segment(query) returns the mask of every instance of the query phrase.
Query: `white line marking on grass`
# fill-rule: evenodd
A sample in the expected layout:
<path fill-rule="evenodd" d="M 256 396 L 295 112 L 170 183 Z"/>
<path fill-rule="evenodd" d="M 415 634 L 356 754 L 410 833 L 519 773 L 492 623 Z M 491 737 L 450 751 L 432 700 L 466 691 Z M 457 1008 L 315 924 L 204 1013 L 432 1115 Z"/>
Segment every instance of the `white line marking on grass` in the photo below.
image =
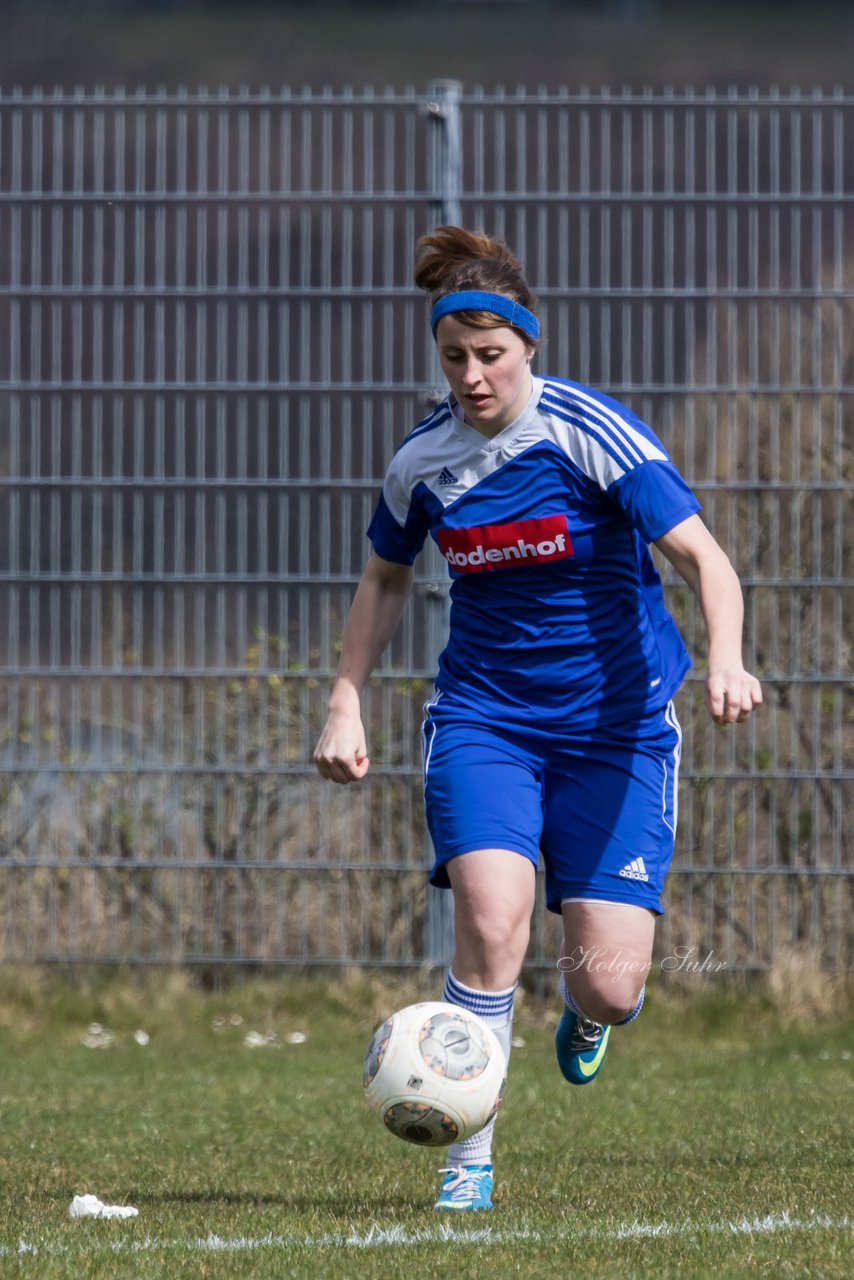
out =
<path fill-rule="evenodd" d="M 805 1219 L 792 1218 L 787 1211 L 777 1214 L 772 1214 L 761 1217 L 747 1217 L 731 1222 L 687 1223 L 659 1224 L 633 1223 L 604 1234 L 613 1239 L 660 1237 L 706 1233 L 738 1235 L 768 1233 L 787 1230 L 812 1230 L 820 1228 L 854 1229 L 854 1220 L 847 1216 L 836 1218 L 820 1215 Z"/>
<path fill-rule="evenodd" d="M 365 1232 L 333 1233 L 311 1236 L 265 1234 L 258 1237 L 221 1237 L 213 1233 L 205 1238 L 165 1239 L 155 1237 L 121 1240 L 94 1247 L 93 1252 L 105 1247 L 112 1252 L 247 1252 L 265 1249 L 323 1248 L 336 1247 L 363 1249 L 449 1243 L 464 1244 L 505 1244 L 528 1240 L 542 1243 L 558 1239 L 613 1240 L 699 1235 L 705 1233 L 737 1236 L 789 1231 L 813 1231 L 819 1229 L 854 1230 L 854 1218 L 817 1215 L 802 1219 L 792 1217 L 788 1211 L 762 1216 L 746 1217 L 732 1221 L 649 1223 L 635 1221 L 612 1229 L 585 1228 L 563 1231 L 546 1231 L 530 1228 L 500 1228 L 486 1227 L 470 1230 L 456 1230 L 448 1223 L 429 1228 L 409 1229 L 401 1224 L 384 1227 L 372 1227 Z M 86 1251 L 67 1244 L 36 1243 L 20 1240 L 16 1246 L 0 1246 L 0 1258 L 27 1255 L 67 1255 Z"/>

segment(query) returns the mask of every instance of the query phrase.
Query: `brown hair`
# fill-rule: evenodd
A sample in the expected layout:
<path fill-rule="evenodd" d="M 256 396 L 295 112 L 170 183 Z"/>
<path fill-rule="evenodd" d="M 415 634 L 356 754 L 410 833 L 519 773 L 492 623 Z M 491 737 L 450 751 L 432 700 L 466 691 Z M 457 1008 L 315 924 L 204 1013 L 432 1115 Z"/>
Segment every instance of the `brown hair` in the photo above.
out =
<path fill-rule="evenodd" d="M 522 265 L 504 242 L 483 232 L 473 232 L 454 225 L 444 225 L 421 237 L 416 244 L 418 257 L 415 270 L 415 285 L 429 294 L 431 305 L 445 295 L 465 290 L 480 290 L 502 294 L 518 302 L 530 311 L 536 311 L 537 299 L 525 280 Z M 460 322 L 475 328 L 493 328 L 507 326 L 507 321 L 488 311 L 462 311 L 454 313 Z M 532 350 L 538 345 L 528 334 L 515 326 L 511 326 Z"/>

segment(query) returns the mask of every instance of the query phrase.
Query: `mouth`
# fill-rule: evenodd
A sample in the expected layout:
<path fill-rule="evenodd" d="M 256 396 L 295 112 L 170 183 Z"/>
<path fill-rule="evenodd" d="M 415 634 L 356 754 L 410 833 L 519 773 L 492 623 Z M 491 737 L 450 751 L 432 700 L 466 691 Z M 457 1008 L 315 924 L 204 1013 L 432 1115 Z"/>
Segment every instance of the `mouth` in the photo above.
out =
<path fill-rule="evenodd" d="M 482 408 L 489 403 L 491 397 L 487 395 L 468 395 L 466 398 L 467 403 L 471 405 L 473 409 L 478 409 Z"/>

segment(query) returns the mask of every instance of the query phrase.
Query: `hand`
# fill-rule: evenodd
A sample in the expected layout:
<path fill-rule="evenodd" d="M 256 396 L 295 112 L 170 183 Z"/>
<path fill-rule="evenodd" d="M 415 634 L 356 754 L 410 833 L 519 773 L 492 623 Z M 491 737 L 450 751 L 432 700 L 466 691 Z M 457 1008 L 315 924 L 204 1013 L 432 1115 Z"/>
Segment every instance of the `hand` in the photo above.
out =
<path fill-rule="evenodd" d="M 370 763 L 367 753 L 365 733 L 359 714 L 355 712 L 330 712 L 313 754 L 313 760 L 322 777 L 338 783 L 345 784 L 362 779 L 367 774 Z"/>
<path fill-rule="evenodd" d="M 713 719 L 718 724 L 725 725 L 744 722 L 756 706 L 762 703 L 763 697 L 759 681 L 742 667 L 717 668 L 709 671 L 706 682 L 706 704 Z"/>

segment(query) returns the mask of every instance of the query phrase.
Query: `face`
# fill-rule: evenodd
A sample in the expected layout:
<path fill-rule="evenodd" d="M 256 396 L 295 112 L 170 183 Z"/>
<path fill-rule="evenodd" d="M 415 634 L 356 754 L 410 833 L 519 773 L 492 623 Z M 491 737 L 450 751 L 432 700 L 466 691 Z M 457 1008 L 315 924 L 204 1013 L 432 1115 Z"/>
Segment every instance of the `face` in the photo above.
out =
<path fill-rule="evenodd" d="M 438 351 L 443 371 L 455 397 L 464 410 L 467 421 L 486 436 L 494 436 L 518 417 L 530 397 L 532 386 L 530 363 L 533 354 L 519 335 L 507 326 L 491 329 L 477 329 L 463 324 L 451 313 L 440 320 L 437 329 Z"/>

